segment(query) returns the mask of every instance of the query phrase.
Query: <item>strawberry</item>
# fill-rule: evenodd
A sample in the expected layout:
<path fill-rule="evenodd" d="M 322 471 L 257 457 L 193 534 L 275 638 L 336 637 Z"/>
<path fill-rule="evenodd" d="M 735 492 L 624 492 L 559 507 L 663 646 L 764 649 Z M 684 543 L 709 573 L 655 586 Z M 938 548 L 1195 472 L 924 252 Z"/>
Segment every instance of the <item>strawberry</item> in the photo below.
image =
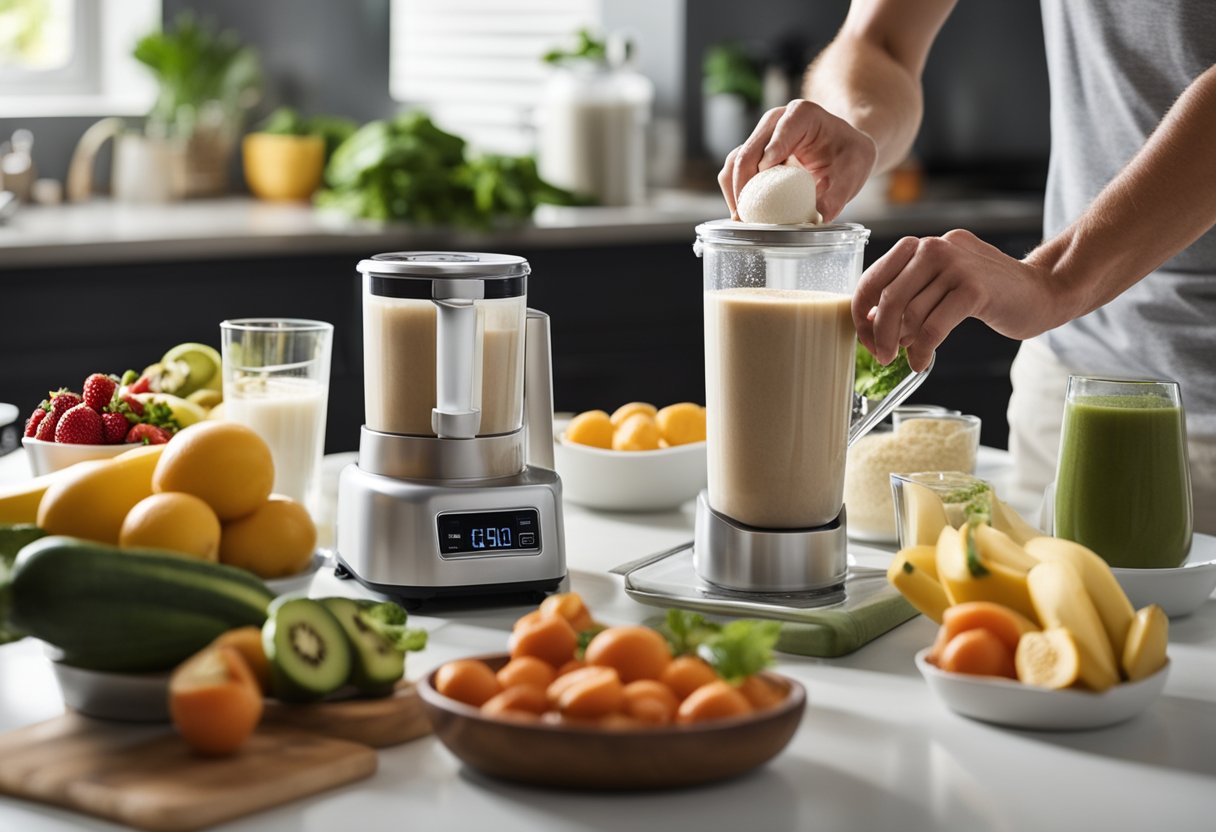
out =
<path fill-rule="evenodd" d="M 58 391 L 52 392 L 50 401 L 51 409 L 47 420 L 52 422 L 52 428 L 56 425 L 62 416 L 70 409 L 81 403 L 83 400 L 80 396 L 65 389 L 61 389 Z"/>
<path fill-rule="evenodd" d="M 148 445 L 163 444 L 167 443 L 171 437 L 169 433 L 161 428 L 151 424 L 141 423 L 132 426 L 126 436 L 126 443 L 136 443 Z"/>
<path fill-rule="evenodd" d="M 33 411 L 26 423 L 24 434 L 25 437 L 34 437 L 37 429 L 41 423 L 48 414 L 48 403 L 44 400 L 42 404 Z"/>
<path fill-rule="evenodd" d="M 137 417 L 142 417 L 144 413 L 144 404 L 132 395 L 123 395 L 120 400 L 127 405 L 132 413 Z M 122 412 L 120 408 L 118 412 Z"/>
<path fill-rule="evenodd" d="M 81 402 L 64 413 L 55 428 L 54 438 L 57 443 L 68 444 L 103 444 L 103 424 L 101 416 L 87 404 Z"/>
<path fill-rule="evenodd" d="M 150 392 L 151 390 L 151 384 L 150 379 L 146 376 L 142 376 L 128 387 L 128 392 L 134 394 Z"/>
<path fill-rule="evenodd" d="M 116 444 L 123 443 L 131 426 L 124 414 L 113 412 L 103 412 L 101 416 L 103 424 L 103 437 L 105 444 Z"/>
<path fill-rule="evenodd" d="M 54 432 L 56 425 L 56 420 L 52 418 L 52 414 L 49 412 L 38 424 L 33 438 L 43 441 L 54 442 Z"/>
<path fill-rule="evenodd" d="M 96 411 L 100 412 L 110 403 L 117 388 L 117 382 L 109 376 L 99 373 L 94 373 L 86 379 L 82 388 L 83 401 Z"/>

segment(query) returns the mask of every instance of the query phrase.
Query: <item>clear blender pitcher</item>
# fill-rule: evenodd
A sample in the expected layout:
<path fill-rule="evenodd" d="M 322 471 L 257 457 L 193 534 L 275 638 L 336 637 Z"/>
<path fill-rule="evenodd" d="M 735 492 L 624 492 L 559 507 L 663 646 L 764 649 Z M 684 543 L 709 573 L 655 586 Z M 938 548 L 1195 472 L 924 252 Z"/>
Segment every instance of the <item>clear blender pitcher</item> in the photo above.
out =
<path fill-rule="evenodd" d="M 809 591 L 840 586 L 847 570 L 846 533 L 843 489 L 846 450 L 917 388 L 928 372 L 912 374 L 875 407 L 853 393 L 856 335 L 851 313 L 851 300 L 862 270 L 862 253 L 870 231 L 857 224 L 787 226 L 753 225 L 720 219 L 697 227 L 696 253 L 704 259 L 704 288 L 708 485 L 698 502 L 694 559 L 699 577 L 721 587 L 744 591 Z"/>

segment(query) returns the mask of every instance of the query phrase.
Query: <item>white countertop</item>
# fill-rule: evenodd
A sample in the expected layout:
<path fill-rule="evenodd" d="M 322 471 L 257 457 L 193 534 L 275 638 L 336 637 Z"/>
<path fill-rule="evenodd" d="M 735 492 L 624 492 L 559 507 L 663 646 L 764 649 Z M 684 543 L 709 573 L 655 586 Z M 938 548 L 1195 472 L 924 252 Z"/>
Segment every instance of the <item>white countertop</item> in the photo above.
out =
<path fill-rule="evenodd" d="M 920 616 L 849 656 L 832 660 L 781 656 L 776 669 L 803 682 L 810 700 L 801 726 L 790 746 L 763 769 L 735 781 L 683 791 L 600 795 L 549 791 L 492 781 L 466 769 L 432 737 L 380 752 L 380 770 L 370 779 L 221 827 L 227 830 L 435 829 L 537 832 L 568 830 L 828 830 L 1088 830 L 1203 829 L 1216 827 L 1216 602 L 1210 601 L 1196 614 L 1170 623 L 1171 672 L 1164 693 L 1145 714 L 1119 726 L 1091 732 L 1057 733 L 1006 730 L 957 717 L 935 701 L 913 665 L 913 653 L 933 640 L 935 626 Z M 566 505 L 566 538 L 572 588 L 583 594 L 597 617 L 611 623 L 638 621 L 654 612 L 627 599 L 610 567 L 691 539 L 692 510 L 649 515 L 611 515 Z M 57 688 L 40 647 L 28 640 L 0 648 L 0 732 L 52 717 L 63 711 Z M 409 658 L 408 675 L 415 678 L 453 657 L 503 650 L 511 624 L 521 608 L 412 618 L 432 632 L 428 649 Z M 110 824 L 48 807 L 0 798 L 0 830 L 16 832 L 117 828 Z M 311 594 L 349 593 L 349 585 L 324 574 L 315 579 Z M 980 458 L 984 476 L 999 478 L 1005 455 L 984 449 Z M 23 475 L 19 453 L 0 459 L 0 480 Z M 857 546 L 852 552 L 864 563 L 883 565 L 889 554 Z"/>
<path fill-rule="evenodd" d="M 240 197 L 158 204 L 118 203 L 103 199 L 59 206 L 23 206 L 9 224 L 0 226 L 0 270 L 34 267 L 331 253 L 362 253 L 378 250 L 430 248 L 485 250 L 495 247 L 554 248 L 665 242 L 692 242 L 694 225 L 726 215 L 725 204 L 719 194 L 672 190 L 652 193 L 646 205 L 619 208 L 539 206 L 532 220 L 481 233 L 446 228 L 352 220 L 314 210 L 305 203 L 271 203 Z M 841 220 L 864 223 L 877 236 L 939 234 L 953 227 L 967 227 L 980 234 L 1006 232 L 1037 234 L 1041 226 L 1042 198 L 1031 196 L 934 198 L 910 205 L 851 205 Z"/>

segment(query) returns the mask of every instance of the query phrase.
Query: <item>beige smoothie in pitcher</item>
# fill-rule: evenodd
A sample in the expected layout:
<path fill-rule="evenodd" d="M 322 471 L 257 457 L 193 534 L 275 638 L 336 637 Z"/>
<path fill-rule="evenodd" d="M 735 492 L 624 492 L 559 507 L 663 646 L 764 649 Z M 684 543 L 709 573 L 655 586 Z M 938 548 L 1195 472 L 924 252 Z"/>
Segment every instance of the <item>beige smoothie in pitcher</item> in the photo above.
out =
<path fill-rule="evenodd" d="M 366 423 L 371 430 L 397 434 L 432 435 L 432 410 L 437 404 L 436 359 L 437 312 L 433 301 L 372 296 L 365 299 L 364 334 Z M 473 405 L 482 411 L 478 435 L 510 433 L 522 424 L 522 304 L 512 300 L 480 301 L 477 342 L 479 349 L 475 361 Z"/>
<path fill-rule="evenodd" d="M 844 471 L 851 406 L 856 336 L 849 295 L 818 291 L 766 288 L 733 288 L 705 292 L 705 335 L 707 378 L 708 484 L 710 506 L 740 523 L 769 529 L 808 528 L 826 524 L 836 517 L 842 506 Z"/>

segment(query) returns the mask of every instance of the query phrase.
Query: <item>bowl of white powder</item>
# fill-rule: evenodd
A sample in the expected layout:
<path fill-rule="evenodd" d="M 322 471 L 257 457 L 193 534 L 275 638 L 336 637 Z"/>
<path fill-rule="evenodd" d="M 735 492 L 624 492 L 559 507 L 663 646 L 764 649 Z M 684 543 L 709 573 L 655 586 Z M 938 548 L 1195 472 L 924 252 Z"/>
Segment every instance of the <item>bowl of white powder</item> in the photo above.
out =
<path fill-rule="evenodd" d="M 898 536 L 889 475 L 926 471 L 956 471 L 973 474 L 979 442 L 981 420 L 976 416 L 942 413 L 906 414 L 897 421 L 893 430 L 871 433 L 855 442 L 848 451 L 845 474 L 844 498 L 848 511 L 848 535 L 860 541 L 895 544 Z"/>

